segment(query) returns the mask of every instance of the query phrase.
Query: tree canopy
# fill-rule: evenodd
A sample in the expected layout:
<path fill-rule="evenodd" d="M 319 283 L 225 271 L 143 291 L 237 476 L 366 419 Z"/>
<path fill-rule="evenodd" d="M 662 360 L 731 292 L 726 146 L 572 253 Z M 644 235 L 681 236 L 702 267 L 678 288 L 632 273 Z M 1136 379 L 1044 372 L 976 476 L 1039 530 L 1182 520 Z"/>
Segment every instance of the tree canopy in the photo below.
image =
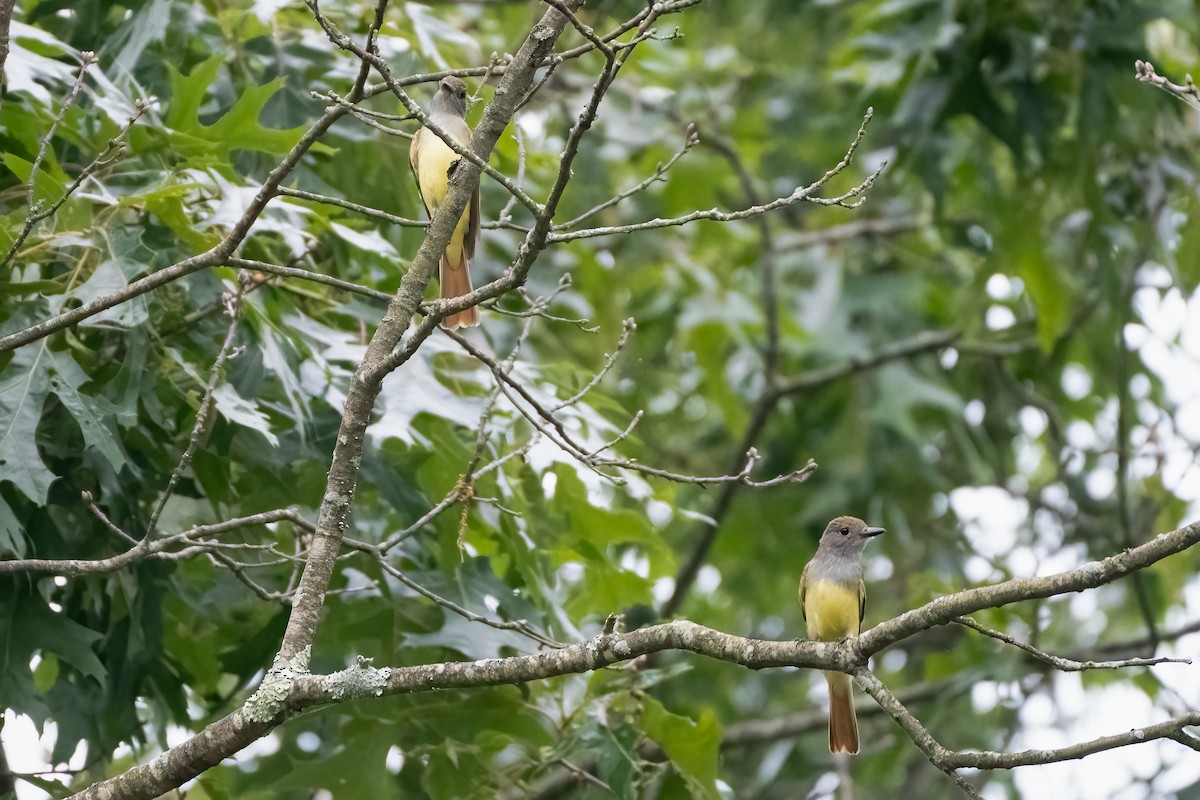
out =
<path fill-rule="evenodd" d="M 119 797 L 257 798 L 518 797 L 1200 797 L 1199 683 L 1186 663 L 1200 639 L 1195 543 L 1200 537 L 1200 241 L 1196 2 L 875 0 L 854 3 L 508 0 L 418 3 L 135 0 L 8 0 L 0 118 L 0 653 L 0 797 L 99 797 L 101 780 Z M 861 643 L 806 645 L 795 587 L 827 521 L 842 513 L 888 528 L 866 551 L 867 615 Z M 408 165 L 408 146 L 440 77 L 467 80 L 475 136 L 452 172 L 448 209 L 427 224 Z M 436 325 L 455 305 L 436 299 L 436 262 L 476 180 L 482 189 L 483 235 L 473 268 L 482 325 L 450 334 Z M 827 752 L 824 683 L 816 666 L 855 674 L 864 752 L 839 759 Z"/>

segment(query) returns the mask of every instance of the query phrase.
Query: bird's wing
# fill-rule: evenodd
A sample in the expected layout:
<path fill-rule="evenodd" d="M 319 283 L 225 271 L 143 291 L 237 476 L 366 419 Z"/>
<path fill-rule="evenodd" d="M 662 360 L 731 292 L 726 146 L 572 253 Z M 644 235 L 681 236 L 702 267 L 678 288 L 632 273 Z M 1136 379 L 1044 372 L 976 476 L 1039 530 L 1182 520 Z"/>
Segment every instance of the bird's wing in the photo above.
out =
<path fill-rule="evenodd" d="M 799 586 L 799 598 L 802 611 L 802 618 L 807 626 L 807 621 L 805 605 L 805 600 L 807 585 L 807 574 L 811 565 L 811 561 L 803 570 Z"/>
<path fill-rule="evenodd" d="M 480 187 L 476 186 L 469 205 L 468 225 L 464 241 L 465 252 L 468 259 L 474 259 L 476 244 L 479 238 L 480 226 Z"/>
<path fill-rule="evenodd" d="M 468 225 L 464 240 L 464 247 L 468 259 L 473 258 L 479 236 L 481 216 L 480 207 L 480 188 L 476 186 L 468 206 Z M 469 146 L 472 134 L 471 129 L 464 119 L 457 117 L 451 117 L 445 120 L 438 119 L 440 126 L 461 145 L 465 148 Z"/>
<path fill-rule="evenodd" d="M 409 152 L 409 162 L 419 196 L 428 217 L 432 216 L 428 204 L 425 199 L 421 190 L 419 166 L 419 155 L 421 138 L 426 130 L 422 127 L 417 131 L 412 140 Z"/>
<path fill-rule="evenodd" d="M 865 601 L 866 597 L 865 578 L 860 578 L 858 587 L 859 605 L 859 628 L 861 632 L 861 627 L 865 614 Z"/>

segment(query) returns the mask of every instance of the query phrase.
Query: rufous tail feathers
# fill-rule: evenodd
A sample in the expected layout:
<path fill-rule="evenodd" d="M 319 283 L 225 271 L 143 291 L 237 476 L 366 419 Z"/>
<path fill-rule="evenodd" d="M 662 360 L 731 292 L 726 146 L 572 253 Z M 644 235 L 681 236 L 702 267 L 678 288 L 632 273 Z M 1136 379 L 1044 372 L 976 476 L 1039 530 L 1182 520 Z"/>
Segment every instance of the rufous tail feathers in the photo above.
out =
<path fill-rule="evenodd" d="M 850 754 L 857 754 L 860 748 L 857 722 L 853 698 L 852 682 L 850 676 L 843 673 L 833 672 L 825 672 L 830 698 L 829 735 L 829 748 L 832 753 L 844 752 Z"/>
<path fill-rule="evenodd" d="M 470 293 L 473 289 L 469 271 L 469 263 L 463 252 L 461 262 L 456 265 L 452 264 L 445 253 L 440 260 L 440 291 L 442 299 L 458 297 Z M 449 315 L 442 320 L 441 325 L 448 330 L 454 330 L 458 328 L 478 325 L 478 316 L 476 307 L 471 307 L 457 313 Z"/>

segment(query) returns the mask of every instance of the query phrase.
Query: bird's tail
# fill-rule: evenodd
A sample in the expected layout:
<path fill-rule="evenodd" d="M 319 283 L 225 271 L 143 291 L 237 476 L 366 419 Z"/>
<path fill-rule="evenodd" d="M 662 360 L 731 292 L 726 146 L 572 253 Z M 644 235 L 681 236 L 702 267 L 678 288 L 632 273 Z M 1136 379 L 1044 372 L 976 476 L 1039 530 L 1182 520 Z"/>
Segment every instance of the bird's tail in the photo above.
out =
<path fill-rule="evenodd" d="M 829 748 L 832 753 L 844 752 L 850 754 L 859 753 L 859 735 L 853 697 L 852 680 L 848 674 L 828 671 L 824 673 L 829 689 L 830 703 L 829 726 Z"/>
<path fill-rule="evenodd" d="M 469 262 L 464 251 L 460 247 L 459 251 L 460 261 L 456 264 L 451 262 L 447 254 L 443 254 L 440 263 L 440 291 L 442 299 L 459 297 L 472 291 L 472 284 L 469 271 Z M 449 315 L 442 320 L 441 325 L 448 330 L 478 325 L 478 316 L 476 307 L 471 307 L 457 313 Z"/>

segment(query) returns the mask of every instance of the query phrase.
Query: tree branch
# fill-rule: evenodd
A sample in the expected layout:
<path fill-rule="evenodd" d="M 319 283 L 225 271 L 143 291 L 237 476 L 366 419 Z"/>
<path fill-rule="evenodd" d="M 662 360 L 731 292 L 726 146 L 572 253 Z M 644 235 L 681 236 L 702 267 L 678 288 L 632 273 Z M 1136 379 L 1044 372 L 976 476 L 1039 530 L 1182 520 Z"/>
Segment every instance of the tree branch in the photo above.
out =
<path fill-rule="evenodd" d="M 1016 602 L 1076 592 L 1108 583 L 1142 569 L 1166 557 L 1183 551 L 1200 542 L 1200 522 L 1195 522 L 1168 533 L 1161 534 L 1145 544 L 1121 552 L 1099 561 L 1090 562 L 1076 569 L 1044 577 L 1014 579 L 990 586 L 972 589 L 936 599 L 899 617 L 879 624 L 860 635 L 854 642 L 864 655 L 871 655 L 922 630 L 952 622 L 956 618 L 987 608 L 999 607 Z"/>
<path fill-rule="evenodd" d="M 272 674 L 285 676 L 286 682 L 270 683 L 271 673 L 263 685 L 277 694 L 269 704 L 253 696 L 243 708 L 213 723 L 187 741 L 166 751 L 153 761 L 73 795 L 73 800 L 151 800 L 247 746 L 301 710 L 357 699 L 427 691 L 525 683 L 561 675 L 585 673 L 640 656 L 667 650 L 685 651 L 755 669 L 789 666 L 852 673 L 859 684 L 909 735 L 935 766 L 949 772 L 963 768 L 995 769 L 1065 760 L 1157 738 L 1168 738 L 1193 747 L 1182 728 L 1200 723 L 1199 711 L 1169 721 L 1059 749 L 1008 753 L 950 751 L 939 743 L 866 667 L 869 656 L 909 635 L 952 621 L 955 616 L 1019 601 L 1075 592 L 1110 582 L 1195 545 L 1200 539 L 1199 521 L 1160 536 L 1138 547 L 1048 578 L 1019 579 L 948 595 L 876 626 L 858 638 L 837 642 L 756 640 L 728 634 L 681 619 L 624 633 L 604 633 L 586 642 L 532 654 L 482 660 L 375 669 L 361 664 L 331 675 L 308 675 L 297 659 L 277 659 Z M 967 794 L 975 790 L 959 776 L 953 778 Z M 295 600 L 303 598 L 303 583 Z"/>
<path fill-rule="evenodd" d="M 984 627 L 970 617 L 955 617 L 952 622 L 972 629 L 984 635 L 1014 646 L 1028 653 L 1038 660 L 1062 671 L 1070 672 L 1097 669 L 1114 669 L 1130 667 L 1151 666 L 1164 663 L 1178 663 L 1191 664 L 1193 660 L 1186 658 L 1157 657 L 1153 658 L 1132 658 L 1120 660 L 1100 661 L 1082 661 L 1053 655 L 1001 632 Z"/>
<path fill-rule="evenodd" d="M 1193 80 L 1191 74 L 1187 74 L 1185 78 L 1186 83 L 1182 85 L 1174 83 L 1164 76 L 1158 75 L 1150 61 L 1135 60 L 1135 76 L 1137 80 L 1148 83 L 1163 90 L 1194 107 L 1200 108 L 1200 92 Z"/>

